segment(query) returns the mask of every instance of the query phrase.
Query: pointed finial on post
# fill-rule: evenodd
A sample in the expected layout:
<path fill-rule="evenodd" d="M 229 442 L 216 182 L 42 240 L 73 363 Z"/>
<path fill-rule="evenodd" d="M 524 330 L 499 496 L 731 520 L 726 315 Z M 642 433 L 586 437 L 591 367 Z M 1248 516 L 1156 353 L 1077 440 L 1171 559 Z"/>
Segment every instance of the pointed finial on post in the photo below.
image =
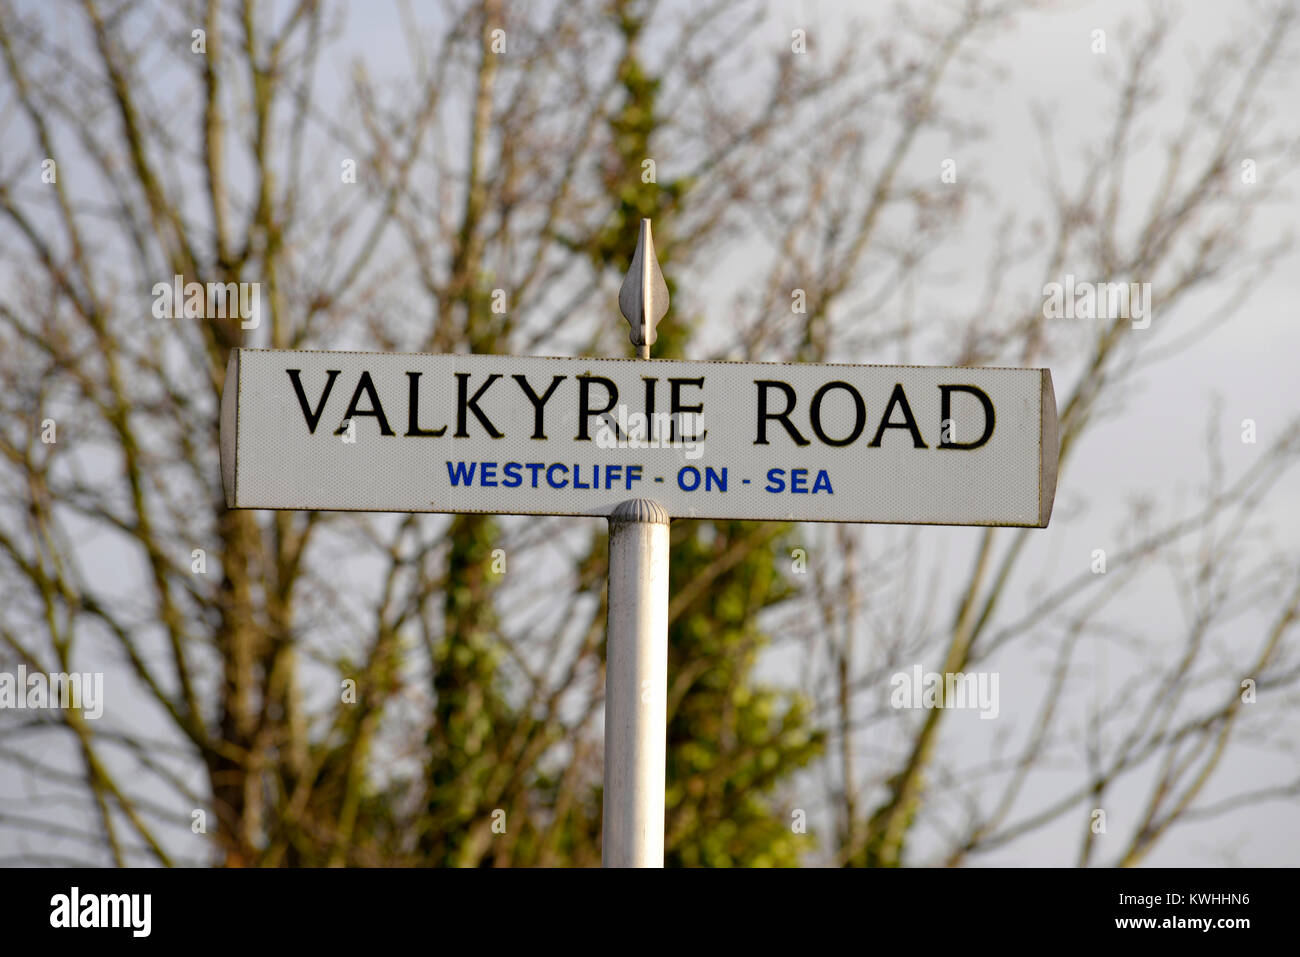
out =
<path fill-rule="evenodd" d="M 636 250 L 619 294 L 620 310 L 631 326 L 630 340 L 638 349 L 641 358 L 650 358 L 650 347 L 656 340 L 656 326 L 668 311 L 669 293 L 655 253 L 649 218 L 641 220 Z"/>

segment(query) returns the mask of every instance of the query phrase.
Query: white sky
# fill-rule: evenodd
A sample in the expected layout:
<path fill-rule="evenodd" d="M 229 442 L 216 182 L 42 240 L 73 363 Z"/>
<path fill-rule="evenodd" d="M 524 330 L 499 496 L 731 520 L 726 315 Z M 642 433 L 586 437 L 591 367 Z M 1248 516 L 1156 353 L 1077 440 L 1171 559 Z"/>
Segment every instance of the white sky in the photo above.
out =
<path fill-rule="evenodd" d="M 1295 304 L 1300 298 L 1300 257 L 1295 256 L 1252 291 L 1249 303 L 1236 317 L 1192 349 L 1140 376 L 1141 389 L 1081 444 L 1057 491 L 1057 513 L 1050 528 L 1036 534 L 1023 566 L 1048 581 L 1064 580 L 1087 568 L 1094 548 L 1116 549 L 1132 495 L 1147 494 L 1168 510 L 1194 503 L 1207 475 L 1203 441 L 1211 395 L 1222 396 L 1223 452 L 1231 480 L 1295 413 L 1300 331 Z M 984 52 L 1008 71 L 995 96 L 979 90 L 956 93 L 989 128 L 988 136 L 955 154 L 959 170 L 978 169 L 993 186 L 993 210 L 1013 198 L 1031 209 L 1042 205 L 1042 163 L 1028 107 L 1035 102 L 1052 104 L 1066 179 L 1077 167 L 1082 147 L 1097 143 L 1110 105 L 1099 77 L 1125 54 L 1134 36 L 1124 24 L 1147 5 L 1118 0 L 1061 5 L 1059 12 L 1029 14 Z M 1146 861 L 1150 865 L 1234 863 L 1262 866 L 1300 863 L 1300 808 L 1279 800 L 1171 832 Z M 1000 672 L 1001 720 L 988 723 L 956 712 L 945 732 L 939 758 L 954 767 L 987 751 L 994 725 L 1024 731 L 1034 712 L 1049 650 L 1022 647 L 992 664 Z M 1243 4 L 1206 1 L 1165 4 L 1177 14 L 1178 36 L 1163 56 L 1162 82 L 1174 93 L 1188 84 L 1199 65 L 1189 46 L 1203 51 L 1240 22 Z M 406 63 L 401 24 L 390 5 L 369 4 L 349 10 L 345 44 L 373 62 Z M 1289 781 L 1300 769 L 1293 737 L 1289 756 L 1239 750 L 1221 768 L 1204 799 L 1214 800 L 1267 781 Z M 1073 864 L 1082 822 L 1074 815 L 1005 851 L 976 859 L 977 864 Z M 1109 616 L 1150 637 L 1177 639 L 1182 623 L 1168 588 L 1155 581 L 1149 591 L 1133 594 Z M 787 37 L 794 26 L 831 34 L 849 12 L 878 10 L 878 4 L 783 3 L 772 13 L 773 28 Z M 1099 839 L 1098 860 L 1107 860 L 1126 838 L 1145 790 L 1126 786 L 1109 800 L 1109 836 Z M 1276 540 L 1300 551 L 1300 482 L 1294 472 L 1268 512 Z M 957 575 L 964 573 L 977 530 L 927 529 L 925 547 Z M 1100 645 L 1085 654 L 1101 686 L 1117 688 L 1133 661 Z M 1156 314 L 1154 331 L 1167 324 L 1190 328 L 1223 302 L 1200 298 L 1169 315 Z M 963 246 L 951 251 L 953 269 L 986 261 L 988 232 L 972 227 Z M 1261 242 L 1297 222 L 1295 201 L 1259 216 L 1254 236 Z M 82 555 L 93 573 L 123 583 L 123 572 L 110 553 L 96 556 L 91 542 Z M 1031 808 L 1057 793 L 1042 782 L 1032 785 L 1019 807 Z M 1243 445 L 1238 439 L 1239 422 L 1246 417 L 1258 423 L 1259 445 Z M 1090 52 L 1091 31 L 1104 28 L 1110 55 L 1099 58 Z M 788 675 L 792 662 L 773 656 L 764 669 L 774 677 Z M 1005 614 L 1010 619 L 1032 583 L 1020 580 Z M 938 143 L 933 157 L 917 156 L 934 170 L 949 153 Z M 852 356 L 855 361 L 896 362 L 898 355 Z M 872 530 L 871 543 L 889 541 L 890 531 Z M 1155 166 L 1136 165 L 1135 176 L 1154 175 Z M 911 355 L 910 362 L 935 361 L 937 356 Z M 1129 188 L 1137 200 L 1144 196 L 1137 180 Z M 1058 398 L 1068 385 L 1058 373 Z"/>

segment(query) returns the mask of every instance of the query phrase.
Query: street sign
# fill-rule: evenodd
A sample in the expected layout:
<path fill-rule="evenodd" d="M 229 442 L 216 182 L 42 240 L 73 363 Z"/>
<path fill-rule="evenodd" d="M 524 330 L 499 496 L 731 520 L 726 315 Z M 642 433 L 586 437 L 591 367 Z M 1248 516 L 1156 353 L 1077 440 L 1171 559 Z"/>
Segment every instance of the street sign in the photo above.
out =
<path fill-rule="evenodd" d="M 609 516 L 620 503 L 639 497 L 659 503 L 672 518 L 823 521 L 1046 527 L 1053 503 L 1058 448 L 1056 408 L 1050 373 L 1044 369 L 762 363 L 262 350 L 240 349 L 231 354 L 221 411 L 222 478 L 229 507 L 247 508 Z"/>
<path fill-rule="evenodd" d="M 673 518 L 744 519 L 1047 527 L 1054 497 L 1059 449 L 1055 395 L 1049 370 L 651 360 L 649 351 L 669 304 L 669 291 L 655 254 L 650 221 L 642 220 L 632 262 L 618 300 L 640 358 L 635 360 L 236 349 L 230 355 L 220 409 L 220 469 L 228 507 L 245 508 L 604 516 L 610 527 L 602 861 L 604 866 L 662 866 L 667 697 L 669 521 Z"/>

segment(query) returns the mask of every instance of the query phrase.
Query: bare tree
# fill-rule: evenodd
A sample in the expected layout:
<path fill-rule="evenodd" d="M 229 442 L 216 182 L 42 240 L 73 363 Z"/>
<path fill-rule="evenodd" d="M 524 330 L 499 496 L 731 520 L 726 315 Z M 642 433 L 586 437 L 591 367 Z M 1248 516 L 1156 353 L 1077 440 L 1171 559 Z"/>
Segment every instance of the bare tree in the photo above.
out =
<path fill-rule="evenodd" d="M 1235 157 L 1281 163 L 1297 154 L 1262 112 L 1287 64 L 1293 17 L 1285 6 L 1205 71 L 1138 223 L 1121 216 L 1143 111 L 1167 110 L 1151 86 L 1169 24 L 1156 19 L 1117 96 L 1108 138 L 1076 182 L 1050 162 L 1050 222 L 984 224 L 991 253 L 981 301 L 929 328 L 915 322 L 914 291 L 942 277 L 935 259 L 968 220 L 979 180 L 949 183 L 914 166 L 924 136 L 969 143 L 979 129 L 947 106 L 953 88 L 989 81 L 980 49 L 1023 5 L 968 3 L 892 20 L 839 45 L 816 31 L 796 41 L 753 4 L 716 2 L 679 11 L 653 2 L 455 3 L 426 23 L 402 5 L 405 63 L 341 62 L 343 11 L 311 0 L 265 9 L 252 1 L 149 5 L 84 2 L 35 11 L 0 2 L 0 120 L 9 130 L 0 164 L 0 438 L 0 660 L 40 671 L 108 670 L 114 706 L 97 722 L 75 708 L 0 718 L 0 764 L 24 796 L 0 808 L 0 854 L 8 860 L 183 864 L 597 863 L 604 560 L 600 536 L 564 520 L 227 511 L 217 469 L 217 408 L 229 351 L 241 345 L 609 355 L 628 348 L 610 307 L 641 215 L 651 215 L 674 293 L 671 337 L 699 315 L 697 356 L 868 361 L 892 349 L 962 364 L 1049 364 L 1072 371 L 1061 402 L 1063 467 L 1143 366 L 1186 344 L 1098 323 L 1085 347 L 1043 320 L 1040 287 L 1070 270 L 1108 281 L 1149 280 L 1162 314 L 1201 290 L 1227 291 L 1269 269 L 1288 247 L 1250 245 L 1253 209 L 1276 199 L 1270 186 L 1233 190 Z M 1028 531 L 981 531 L 968 577 L 936 584 L 910 531 L 876 548 L 872 532 L 720 524 L 669 614 L 709 608 L 712 586 L 752 555 L 785 555 L 791 535 L 819 556 L 808 585 L 763 616 L 805 662 L 801 685 L 831 746 L 812 769 L 834 826 L 820 838 L 826 860 L 897 866 L 917 829 L 938 833 L 947 864 L 1007 845 L 1066 815 L 1084 819 L 1118 781 L 1136 776 L 1150 788 L 1140 826 L 1116 861 L 1135 864 L 1177 823 L 1276 795 L 1257 788 L 1221 806 L 1196 802 L 1244 720 L 1239 681 L 1291 690 L 1300 674 L 1287 650 L 1300 603 L 1293 549 L 1279 557 L 1251 524 L 1300 452 L 1295 426 L 1236 481 L 1215 478 L 1202 506 L 1182 514 L 1136 516 L 1119 564 L 1174 567 L 1186 598 L 1186 634 L 1170 645 L 1142 641 L 1104 615 L 1136 578 L 1081 574 L 1032 591 L 1024 615 L 1002 611 L 1022 581 Z M 958 672 L 1034 641 L 1055 651 L 1038 721 L 1018 751 L 947 777 L 934 766 L 948 709 L 930 709 L 919 722 L 888 707 L 888 675 L 919 660 Z M 1076 722 L 1074 654 L 1090 640 L 1123 642 L 1152 664 Z M 258 285 L 264 323 L 238 315 L 158 318 L 155 286 L 183 282 Z M 742 742 L 671 814 L 668 842 L 688 843 L 720 782 L 755 750 Z M 1052 803 L 1026 811 L 1017 802 L 1032 774 L 1083 748 L 1082 772 Z M 726 656 L 675 662 L 669 709 Z M 1254 646 L 1221 640 L 1236 616 L 1253 608 L 1270 619 Z M 934 586 L 954 610 L 947 620 L 912 612 L 915 590 Z M 716 265 L 741 251 L 751 266 L 720 295 Z M 1028 297 L 1006 277 L 1027 261 L 1042 278 Z M 1098 853 L 1085 836 L 1079 863 Z"/>

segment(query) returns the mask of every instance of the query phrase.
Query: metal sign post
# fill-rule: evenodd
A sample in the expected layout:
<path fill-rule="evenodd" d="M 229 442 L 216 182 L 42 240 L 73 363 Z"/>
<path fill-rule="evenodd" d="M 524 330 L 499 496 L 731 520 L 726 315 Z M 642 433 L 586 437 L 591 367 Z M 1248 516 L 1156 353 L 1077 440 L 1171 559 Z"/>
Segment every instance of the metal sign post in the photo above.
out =
<path fill-rule="evenodd" d="M 610 513 L 605 716 L 605 751 L 602 835 L 602 867 L 663 867 L 666 730 L 669 514 L 661 504 L 645 498 L 622 502 Z M 643 359 L 649 359 L 656 327 L 668 310 L 668 290 L 654 251 L 650 221 L 643 218 L 634 255 L 619 296 L 620 309 L 631 326 L 630 338 Z"/>
<path fill-rule="evenodd" d="M 605 712 L 605 746 L 602 865 L 606 867 L 663 867 L 666 730 L 669 516 L 664 508 L 651 500 L 637 499 L 621 503 L 610 516 Z"/>
<path fill-rule="evenodd" d="M 605 732 L 603 863 L 607 866 L 663 866 L 669 523 L 670 518 L 1046 527 L 1053 507 L 1058 454 L 1057 413 L 1050 372 L 1040 369 L 719 362 L 649 359 L 657 325 L 668 310 L 668 290 L 656 258 L 648 219 L 642 221 L 634 257 L 618 297 L 639 359 L 603 359 L 238 349 L 231 352 L 220 406 L 221 479 L 229 508 L 298 509 L 600 516 L 610 527 Z"/>

